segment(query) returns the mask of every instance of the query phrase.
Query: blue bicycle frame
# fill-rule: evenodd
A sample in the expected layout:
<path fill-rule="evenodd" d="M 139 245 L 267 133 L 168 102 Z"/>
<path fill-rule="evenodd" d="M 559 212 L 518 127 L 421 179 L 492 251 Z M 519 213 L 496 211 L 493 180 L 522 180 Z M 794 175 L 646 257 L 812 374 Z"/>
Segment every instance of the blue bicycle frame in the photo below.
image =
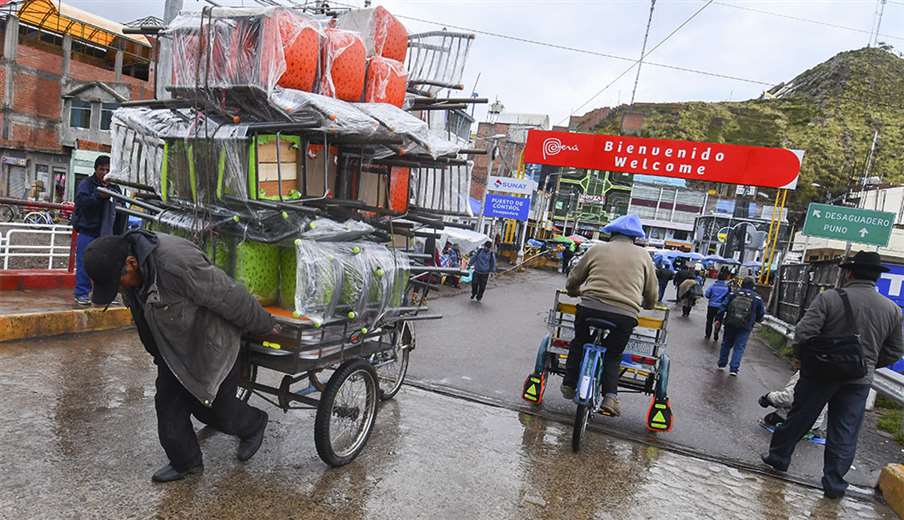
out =
<path fill-rule="evenodd" d="M 581 366 L 574 400 L 577 404 L 587 406 L 594 410 L 599 402 L 599 396 L 602 380 L 602 372 L 604 357 L 606 353 L 606 348 L 594 343 L 588 343 L 584 345 L 584 353 Z"/>

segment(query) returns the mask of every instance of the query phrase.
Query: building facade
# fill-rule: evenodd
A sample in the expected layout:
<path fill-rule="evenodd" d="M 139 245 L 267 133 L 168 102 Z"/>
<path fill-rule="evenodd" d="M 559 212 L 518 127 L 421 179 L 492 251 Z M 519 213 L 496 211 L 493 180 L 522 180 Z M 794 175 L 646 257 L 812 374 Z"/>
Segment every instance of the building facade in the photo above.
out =
<path fill-rule="evenodd" d="M 153 47 L 148 38 L 123 34 L 123 26 L 59 2 L 44 0 L 29 0 L 7 5 L 0 14 L 1 50 L 0 75 L 2 112 L 0 116 L 0 195 L 57 202 L 71 200 L 79 177 L 92 174 L 94 157 L 109 149 L 112 112 L 124 101 L 153 98 Z"/>
<path fill-rule="evenodd" d="M 636 175 L 631 190 L 628 212 L 637 215 L 643 224 L 647 234 L 647 243 L 652 246 L 686 251 L 690 251 L 694 248 L 693 235 L 695 219 L 702 215 L 708 199 L 708 194 L 705 190 L 689 189 L 683 180 Z"/>

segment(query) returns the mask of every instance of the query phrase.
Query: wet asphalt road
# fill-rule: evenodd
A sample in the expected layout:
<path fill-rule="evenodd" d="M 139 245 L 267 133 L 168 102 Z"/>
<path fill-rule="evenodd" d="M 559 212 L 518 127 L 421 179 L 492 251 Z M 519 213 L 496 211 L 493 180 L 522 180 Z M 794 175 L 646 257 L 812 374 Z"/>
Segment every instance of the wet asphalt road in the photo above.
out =
<path fill-rule="evenodd" d="M 620 396 L 622 416 L 618 418 L 599 416 L 591 420 L 598 426 L 619 436 L 654 442 L 661 442 L 752 466 L 761 466 L 758 455 L 767 449 L 770 436 L 756 421 L 770 411 L 757 406 L 758 397 L 768 391 L 782 388 L 792 373 L 787 363 L 777 357 L 759 340 L 752 337 L 744 356 L 739 377 L 733 378 L 715 368 L 720 344 L 704 341 L 705 303 L 702 299 L 689 318 L 682 318 L 679 311 L 671 313 L 669 349 L 671 368 L 669 391 L 674 420 L 672 433 L 653 434 L 646 430 L 644 420 L 650 401 L 650 396 L 624 394 Z M 556 288 L 564 288 L 564 275 L 539 271 L 527 272 L 495 278 L 481 303 L 469 301 L 469 294 L 449 295 L 448 291 L 430 302 L 431 311 L 443 314 L 442 320 L 419 324 L 417 348 L 410 359 L 409 379 L 488 397 L 512 407 L 531 407 L 519 397 L 524 379 L 532 369 L 540 340 L 546 332 L 545 322 Z M 883 465 L 904 459 L 904 451 L 897 443 L 874 432 L 874 415 L 868 414 L 861 436 L 854 468 L 848 475 L 849 482 L 873 488 Z M 819 485 L 824 447 L 802 442 L 796 451 L 790 470 L 794 477 Z M 574 413 L 574 403 L 564 400 L 559 392 L 560 378 L 553 375 L 547 384 L 542 410 L 571 418 Z M 666 294 L 667 301 L 674 297 L 674 287 L 670 286 Z"/>
<path fill-rule="evenodd" d="M 153 405 L 154 367 L 132 332 L 108 332 L 57 339 L 4 344 L 0 349 L 0 446 L 0 519 L 112 518 L 347 519 L 389 519 L 658 518 L 895 518 L 889 509 L 869 500 L 827 500 L 817 490 L 591 432 L 579 456 L 569 451 L 571 428 L 561 423 L 407 387 L 380 410 L 375 432 L 361 457 L 346 467 L 330 470 L 317 458 L 313 441 L 313 413 L 301 411 L 283 414 L 254 397 L 254 403 L 272 414 L 262 450 L 247 465 L 235 461 L 235 439 L 203 429 L 200 436 L 206 467 L 204 475 L 165 485 L 150 483 L 149 475 L 166 461 L 157 441 Z"/>

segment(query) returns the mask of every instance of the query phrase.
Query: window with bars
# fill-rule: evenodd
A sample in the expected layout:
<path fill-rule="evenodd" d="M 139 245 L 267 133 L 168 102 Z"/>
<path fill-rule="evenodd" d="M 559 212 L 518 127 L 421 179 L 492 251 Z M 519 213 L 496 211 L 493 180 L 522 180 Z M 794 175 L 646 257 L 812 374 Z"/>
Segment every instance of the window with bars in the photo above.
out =
<path fill-rule="evenodd" d="M 75 128 L 90 128 L 91 118 L 91 103 L 89 102 L 74 99 L 71 101 L 70 114 L 70 127 Z"/>

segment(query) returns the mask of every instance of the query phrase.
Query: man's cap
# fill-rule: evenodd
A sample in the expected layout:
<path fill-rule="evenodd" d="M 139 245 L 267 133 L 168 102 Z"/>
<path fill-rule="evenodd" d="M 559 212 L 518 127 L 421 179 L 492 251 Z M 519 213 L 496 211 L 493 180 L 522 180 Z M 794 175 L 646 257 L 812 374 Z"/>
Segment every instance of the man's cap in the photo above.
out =
<path fill-rule="evenodd" d="M 875 252 L 860 251 L 851 258 L 840 262 L 840 268 L 858 271 L 887 272 L 890 269 L 882 265 L 880 255 Z"/>
<path fill-rule="evenodd" d="M 640 220 L 638 216 L 633 214 L 628 214 L 615 219 L 604 227 L 603 231 L 609 234 L 619 234 L 635 238 L 644 238 L 645 234 Z"/>
<path fill-rule="evenodd" d="M 93 283 L 92 302 L 97 305 L 109 305 L 115 298 L 118 291 L 122 268 L 131 252 L 130 242 L 122 236 L 106 236 L 95 240 L 86 248 L 83 259 L 83 267 Z"/>

